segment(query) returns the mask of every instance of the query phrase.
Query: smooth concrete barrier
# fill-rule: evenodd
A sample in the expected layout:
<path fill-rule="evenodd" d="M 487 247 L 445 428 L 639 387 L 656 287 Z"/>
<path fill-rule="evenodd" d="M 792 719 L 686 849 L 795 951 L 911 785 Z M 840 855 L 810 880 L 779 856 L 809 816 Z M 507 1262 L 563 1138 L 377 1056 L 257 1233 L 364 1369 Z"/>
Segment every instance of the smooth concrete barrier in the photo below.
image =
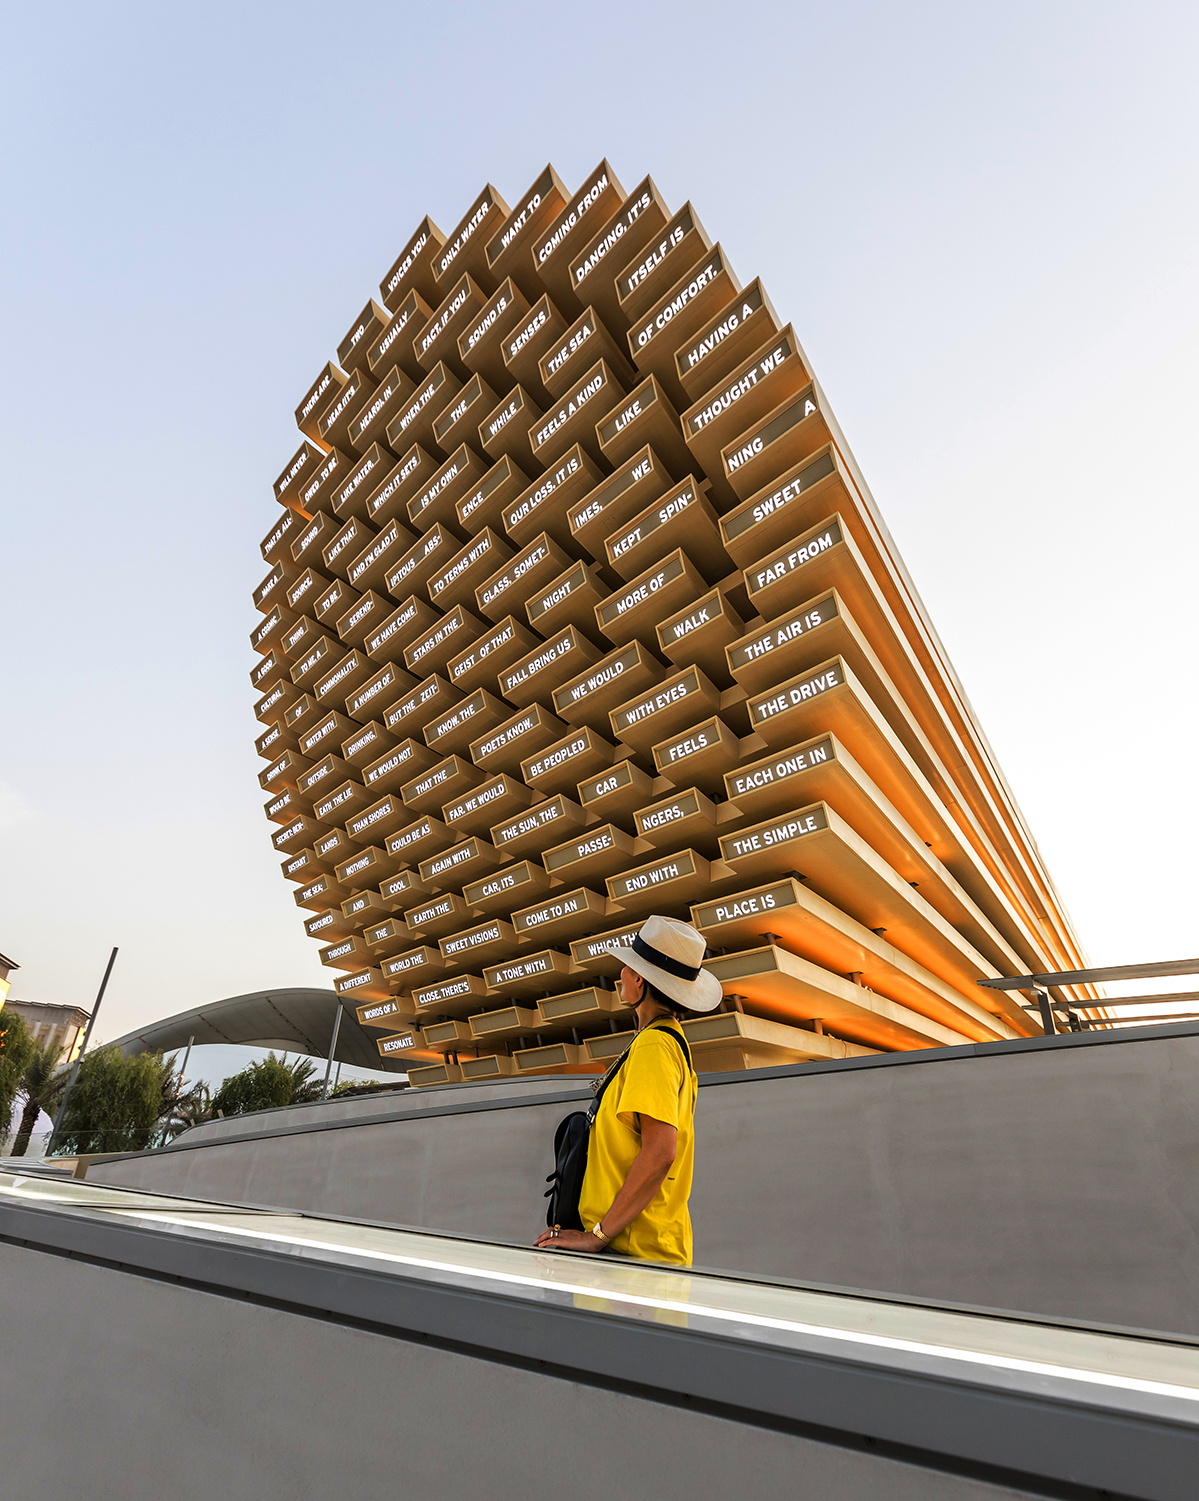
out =
<path fill-rule="evenodd" d="M 411 1089 L 402 1084 L 393 1089 L 363 1096 L 337 1096 L 326 1101 L 297 1105 L 254 1113 L 252 1117 L 232 1116 L 209 1120 L 185 1132 L 187 1145 L 240 1138 L 260 1128 L 256 1123 L 269 1120 L 271 1129 L 292 1129 L 339 1122 L 362 1124 L 377 1119 L 427 1110 L 432 1099 L 442 1100 L 449 1090 L 456 1105 L 520 1096 L 534 1099 L 541 1095 L 560 1095 L 565 1088 L 580 1088 L 578 1080 L 544 1076 L 521 1080 L 513 1079 L 443 1086 L 438 1089 Z"/>
<path fill-rule="evenodd" d="M 1016 1501 L 1017 1491 L 706 1414 L 658 1404 L 353 1328 L 0 1245 L 7 1343 L 41 1352 L 37 1359 L 0 1369 L 15 1378 L 0 1383 L 6 1433 L 4 1468 L 9 1494 L 108 1501 L 209 1501 L 214 1496 L 271 1501 L 321 1501 L 336 1495 L 375 1501 L 408 1494 L 436 1501 L 490 1500 L 551 1495 L 562 1476 L 572 1498 L 651 1497 L 669 1501 L 748 1494 L 765 1501 L 812 1497 L 886 1501 Z M 61 1420 L 63 1395 L 73 1392 L 69 1425 Z M 65 1329 L 65 1307 L 81 1310 Z"/>
<path fill-rule="evenodd" d="M 4 1411 L 4 1494 L 120 1501 L 205 1501 L 214 1495 L 284 1501 L 417 1495 L 430 1501 L 568 1494 L 589 1501 L 615 1496 L 682 1501 L 742 1494 L 768 1501 L 1015 1501 L 1016 1496 L 1136 1496 L 1148 1501 L 1190 1501 L 1199 1453 L 1199 1358 L 1194 1345 L 797 1288 L 597 1257 L 569 1258 L 441 1236 L 161 1198 L 139 1203 L 127 1192 L 0 1173 L 0 1297 L 7 1338 L 0 1343 L 0 1410 Z"/>
<path fill-rule="evenodd" d="M 1181 1025 L 1027 1040 L 705 1078 L 700 1093 L 693 1214 L 697 1265 L 1138 1328 L 1199 1335 L 1199 1025 Z M 554 1125 L 588 1093 L 575 1079 L 540 1082 L 404 1093 L 399 1107 L 358 1124 L 278 1111 L 243 1119 L 236 1139 L 183 1138 L 171 1149 L 96 1164 L 87 1180 L 235 1202 L 267 1204 L 527 1243 L 539 1228 Z"/>

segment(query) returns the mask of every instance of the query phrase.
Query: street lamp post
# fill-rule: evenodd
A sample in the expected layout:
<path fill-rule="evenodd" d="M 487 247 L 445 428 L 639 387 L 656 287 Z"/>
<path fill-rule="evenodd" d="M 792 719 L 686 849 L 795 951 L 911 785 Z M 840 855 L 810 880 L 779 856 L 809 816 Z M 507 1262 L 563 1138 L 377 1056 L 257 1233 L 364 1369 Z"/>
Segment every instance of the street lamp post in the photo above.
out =
<path fill-rule="evenodd" d="M 60 1125 L 64 1117 L 70 1094 L 76 1080 L 84 1053 L 89 1042 L 118 951 L 118 947 L 114 946 L 110 955 L 84 1036 L 83 1041 L 64 1091 L 46 1149 L 48 1153 L 57 1136 Z"/>
<path fill-rule="evenodd" d="M 321 1097 L 323 1099 L 327 1098 L 331 1071 L 341 1023 L 343 1008 L 339 1002 L 333 1029 Z"/>

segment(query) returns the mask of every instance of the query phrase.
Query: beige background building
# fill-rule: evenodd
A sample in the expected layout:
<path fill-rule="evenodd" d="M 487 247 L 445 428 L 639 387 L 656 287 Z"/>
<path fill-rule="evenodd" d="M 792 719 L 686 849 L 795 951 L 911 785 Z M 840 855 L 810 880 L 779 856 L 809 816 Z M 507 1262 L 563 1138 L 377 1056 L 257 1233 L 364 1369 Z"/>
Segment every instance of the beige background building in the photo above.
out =
<path fill-rule="evenodd" d="M 76 1006 L 20 1000 L 9 997 L 4 1005 L 5 1013 L 19 1015 L 26 1023 L 33 1041 L 41 1046 L 52 1041 L 60 1048 L 60 1062 L 72 1062 L 77 1057 L 90 1015 L 86 1010 Z"/>
<path fill-rule="evenodd" d="M 13 971 L 20 966 L 0 953 L 0 1008 L 4 1005 L 11 988 L 11 982 L 9 977 Z"/>

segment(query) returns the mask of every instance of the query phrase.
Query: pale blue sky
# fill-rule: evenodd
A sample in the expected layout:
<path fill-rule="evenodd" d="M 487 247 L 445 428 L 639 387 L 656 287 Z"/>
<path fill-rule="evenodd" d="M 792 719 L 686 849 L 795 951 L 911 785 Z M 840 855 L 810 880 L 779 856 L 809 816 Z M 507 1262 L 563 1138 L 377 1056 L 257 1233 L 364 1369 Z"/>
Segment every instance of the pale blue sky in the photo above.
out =
<path fill-rule="evenodd" d="M 1121 962 L 1199 952 L 1194 851 L 1196 484 L 1192 440 L 1199 383 L 1196 173 L 1197 11 L 1183 4 L 593 6 L 135 5 L 9 7 L 0 66 L 0 265 L 3 651 L 0 696 L 0 949 L 21 963 L 15 995 L 89 1004 L 112 942 L 122 945 L 101 1034 L 240 990 L 327 981 L 278 872 L 257 788 L 248 637 L 274 478 L 297 444 L 291 410 L 425 212 L 449 230 L 489 178 L 512 203 L 549 159 L 572 189 L 604 154 L 629 188 L 651 171 L 673 209 L 689 197 L 745 282 L 761 273 L 780 313 L 794 321 L 1096 961 Z"/>

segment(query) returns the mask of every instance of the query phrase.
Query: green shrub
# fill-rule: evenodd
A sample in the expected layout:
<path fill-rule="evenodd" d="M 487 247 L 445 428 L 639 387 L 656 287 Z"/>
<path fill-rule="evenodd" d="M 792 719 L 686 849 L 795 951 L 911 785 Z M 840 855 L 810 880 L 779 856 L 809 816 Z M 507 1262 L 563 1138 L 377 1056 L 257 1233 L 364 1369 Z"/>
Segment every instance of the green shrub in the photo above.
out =
<path fill-rule="evenodd" d="M 225 1079 L 211 1101 L 210 1116 L 219 1112 L 226 1116 L 239 1115 L 261 1110 L 308 1102 L 319 1099 L 322 1086 L 312 1078 L 317 1066 L 310 1058 L 298 1058 L 288 1065 L 271 1052 L 265 1060 L 252 1062 L 245 1069 Z"/>
<path fill-rule="evenodd" d="M 140 1150 L 148 1146 L 158 1129 L 166 1091 L 165 1077 L 170 1071 L 161 1053 L 125 1057 L 117 1046 L 107 1045 L 87 1054 L 82 1060 L 54 1146 L 54 1152 L 72 1154 Z"/>
<path fill-rule="evenodd" d="M 5 1009 L 0 1009 L 0 1139 L 9 1133 L 14 1103 L 22 1078 L 35 1050 L 35 1046 L 22 1017 Z"/>

